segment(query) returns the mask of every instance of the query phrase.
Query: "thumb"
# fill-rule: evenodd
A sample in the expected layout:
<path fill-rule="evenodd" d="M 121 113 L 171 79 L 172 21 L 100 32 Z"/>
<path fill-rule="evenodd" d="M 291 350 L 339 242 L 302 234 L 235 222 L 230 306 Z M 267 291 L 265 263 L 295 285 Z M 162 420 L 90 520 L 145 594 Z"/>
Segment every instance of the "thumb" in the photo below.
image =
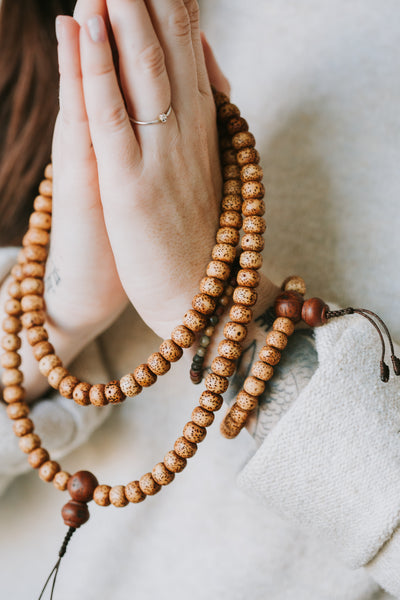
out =
<path fill-rule="evenodd" d="M 203 31 L 201 33 L 201 39 L 204 55 L 207 70 L 211 85 L 213 85 L 217 90 L 222 92 L 229 96 L 230 92 L 230 85 L 228 80 L 223 73 L 220 68 L 217 62 L 212 49 Z"/>

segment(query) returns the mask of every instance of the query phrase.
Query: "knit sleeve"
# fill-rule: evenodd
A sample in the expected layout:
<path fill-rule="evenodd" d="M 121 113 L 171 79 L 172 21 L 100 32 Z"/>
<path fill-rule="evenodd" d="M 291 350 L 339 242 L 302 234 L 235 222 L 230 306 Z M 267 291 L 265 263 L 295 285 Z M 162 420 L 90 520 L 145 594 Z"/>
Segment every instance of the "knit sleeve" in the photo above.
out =
<path fill-rule="evenodd" d="M 239 485 L 247 491 L 260 497 L 275 511 L 298 526 L 333 543 L 339 556 L 351 568 L 366 567 L 379 583 L 395 596 L 400 598 L 400 579 L 398 566 L 400 555 L 400 380 L 393 375 L 388 383 L 381 383 L 379 375 L 380 346 L 374 329 L 360 316 L 353 315 L 336 319 L 315 331 L 318 365 L 314 373 L 295 401 L 266 436 L 258 450 L 239 475 Z"/>

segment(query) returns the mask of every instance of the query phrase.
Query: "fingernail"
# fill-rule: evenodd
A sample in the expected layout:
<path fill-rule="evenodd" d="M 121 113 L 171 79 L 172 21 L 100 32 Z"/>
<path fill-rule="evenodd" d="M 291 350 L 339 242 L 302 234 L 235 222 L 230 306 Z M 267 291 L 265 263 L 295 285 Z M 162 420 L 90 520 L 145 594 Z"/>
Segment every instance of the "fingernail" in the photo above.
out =
<path fill-rule="evenodd" d="M 97 15 L 90 18 L 86 23 L 89 34 L 92 40 L 97 43 L 106 41 L 106 32 L 104 22 L 101 16 Z"/>
<path fill-rule="evenodd" d="M 63 29 L 62 19 L 59 17 L 57 17 L 55 21 L 55 31 L 58 44 L 59 42 L 60 44 L 62 33 L 62 27 Z"/>

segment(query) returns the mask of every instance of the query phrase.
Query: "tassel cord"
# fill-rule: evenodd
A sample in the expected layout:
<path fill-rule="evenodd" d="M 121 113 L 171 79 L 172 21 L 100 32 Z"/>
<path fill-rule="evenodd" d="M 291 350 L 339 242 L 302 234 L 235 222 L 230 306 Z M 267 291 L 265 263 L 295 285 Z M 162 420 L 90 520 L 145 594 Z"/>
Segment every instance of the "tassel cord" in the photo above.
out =
<path fill-rule="evenodd" d="M 61 561 L 66 552 L 68 544 L 73 534 L 77 529 L 73 527 L 69 527 L 68 531 L 65 536 L 63 543 L 58 553 L 59 557 L 51 572 L 46 581 L 38 599 L 41 600 L 45 591 L 45 590 L 54 574 L 54 577 L 52 585 L 51 590 L 50 600 L 52 600 L 56 581 Z"/>

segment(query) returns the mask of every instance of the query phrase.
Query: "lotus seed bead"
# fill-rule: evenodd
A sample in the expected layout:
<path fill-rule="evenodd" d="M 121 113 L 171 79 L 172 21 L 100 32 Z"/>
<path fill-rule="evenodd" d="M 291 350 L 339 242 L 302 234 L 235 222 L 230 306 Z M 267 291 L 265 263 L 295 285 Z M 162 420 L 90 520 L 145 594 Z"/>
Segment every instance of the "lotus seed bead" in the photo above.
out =
<path fill-rule="evenodd" d="M 21 363 L 21 359 L 20 355 L 16 352 L 13 352 L 9 351 L 11 352 L 6 352 L 1 355 L 1 360 L 0 358 L 1 366 L 6 369 L 15 368 L 17 368 Z"/>
<path fill-rule="evenodd" d="M 238 230 L 242 227 L 242 217 L 240 213 L 234 210 L 226 210 L 221 213 L 219 223 L 221 228 L 233 228 L 237 233 L 231 232 L 230 234 L 232 237 L 232 239 L 239 239 L 239 234 Z M 217 236 L 217 243 L 224 243 L 222 240 L 220 241 Z"/>
<path fill-rule="evenodd" d="M 221 162 L 223 166 L 226 165 L 232 165 L 236 164 L 237 160 L 236 159 L 236 153 L 234 149 L 227 149 L 222 152 L 221 158 Z"/>
<path fill-rule="evenodd" d="M 23 380 L 23 372 L 18 369 L 14 368 L 12 369 L 8 369 L 3 372 L 1 378 L 2 384 L 5 386 L 12 386 L 21 384 Z"/>
<path fill-rule="evenodd" d="M 235 368 L 235 363 L 229 359 L 221 356 L 218 356 L 213 359 L 211 366 L 211 369 L 214 374 L 220 375 L 224 377 L 229 377 L 234 374 Z"/>
<path fill-rule="evenodd" d="M 283 317 L 279 317 L 274 321 L 273 326 L 274 331 L 279 331 L 287 335 L 288 336 L 292 335 L 294 331 L 294 324 L 289 318 Z"/>
<path fill-rule="evenodd" d="M 52 220 L 50 214 L 46 212 L 39 211 L 35 211 L 30 215 L 29 223 L 30 227 L 42 229 L 46 230 L 50 230 Z"/>
<path fill-rule="evenodd" d="M 249 414 L 249 412 L 244 410 L 235 402 L 232 406 L 229 411 L 230 418 L 242 427 L 246 424 Z"/>
<path fill-rule="evenodd" d="M 91 384 L 85 382 L 81 382 L 74 388 L 73 393 L 73 399 L 78 405 L 86 406 L 90 404 L 90 398 L 89 393 L 90 395 Z"/>
<path fill-rule="evenodd" d="M 251 269 L 240 269 L 237 274 L 237 284 L 240 286 L 250 287 L 254 288 L 258 286 L 260 281 L 260 275 L 258 272 Z"/>
<path fill-rule="evenodd" d="M 223 262 L 219 260 L 212 260 L 208 265 L 206 273 L 210 277 L 215 277 L 222 280 L 227 280 L 230 276 L 230 268 L 228 264 Z"/>
<path fill-rule="evenodd" d="M 53 389 L 58 389 L 59 386 L 63 378 L 70 374 L 69 373 L 64 367 L 60 366 L 53 368 L 50 372 L 48 376 L 48 381 L 51 387 L 55 388 Z"/>
<path fill-rule="evenodd" d="M 53 354 L 48 354 L 39 360 L 39 370 L 41 374 L 47 377 L 52 369 L 58 366 L 62 366 L 61 360 L 57 355 Z"/>
<path fill-rule="evenodd" d="M 251 287 L 245 287 L 239 286 L 234 290 L 233 297 L 234 302 L 246 306 L 252 306 L 256 303 L 257 299 L 257 293 Z"/>
<path fill-rule="evenodd" d="M 230 245 L 234 247 L 238 244 L 239 240 L 239 231 L 229 226 L 220 228 L 217 232 L 216 238 L 217 244 L 226 244 Z"/>
<path fill-rule="evenodd" d="M 109 403 L 116 404 L 124 401 L 126 397 L 122 391 L 119 385 L 119 380 L 114 380 L 105 385 L 104 392 L 105 396 Z M 139 365 L 142 366 L 144 365 Z"/>
<path fill-rule="evenodd" d="M 249 251 L 245 251 L 241 253 L 239 262 L 241 267 L 245 269 L 253 269 L 258 270 L 262 265 L 262 256 L 259 252 Z"/>
<path fill-rule="evenodd" d="M 9 316 L 4 319 L 2 323 L 3 330 L 8 333 L 18 333 L 22 330 L 22 325 L 19 319 L 15 317 L 11 316 Z"/>
<path fill-rule="evenodd" d="M 221 424 L 220 429 L 221 434 L 228 439 L 232 439 L 240 433 L 241 427 L 230 417 L 230 413 L 228 412 Z"/>
<path fill-rule="evenodd" d="M 239 132 L 232 137 L 232 145 L 235 150 L 240 150 L 244 148 L 253 147 L 255 144 L 255 139 L 253 135 L 249 132 Z"/>
<path fill-rule="evenodd" d="M 169 371 L 171 366 L 170 362 L 165 359 L 159 352 L 155 352 L 148 357 L 147 363 L 151 371 L 156 375 L 163 375 Z"/>
<path fill-rule="evenodd" d="M 27 246 L 31 244 L 36 245 L 46 246 L 49 242 L 49 233 L 43 229 L 36 228 L 31 226 L 24 236 L 22 242 L 22 246 Z"/>
<path fill-rule="evenodd" d="M 42 311 L 44 308 L 44 300 L 42 296 L 32 294 L 28 294 L 30 295 L 23 296 L 21 300 L 21 307 L 24 312 L 35 311 Z"/>
<path fill-rule="evenodd" d="M 215 393 L 220 394 L 224 393 L 228 387 L 228 382 L 227 378 L 213 373 L 208 373 L 205 379 L 205 385 L 208 390 Z"/>
<path fill-rule="evenodd" d="M 200 406 L 201 406 L 207 410 L 212 411 L 217 411 L 221 408 L 223 401 L 221 394 L 215 393 L 207 390 L 202 392 L 199 401 Z"/>
<path fill-rule="evenodd" d="M 189 441 L 185 437 L 181 436 L 176 441 L 174 445 L 174 449 L 177 455 L 185 459 L 193 457 L 197 450 L 197 444 Z M 192 417 L 193 419 L 193 412 Z"/>
<path fill-rule="evenodd" d="M 141 490 L 147 495 L 154 495 L 160 491 L 161 487 L 153 478 L 151 473 L 149 472 L 144 475 L 140 478 L 139 483 Z"/>
<path fill-rule="evenodd" d="M 245 234 L 241 241 L 241 246 L 244 251 L 253 251 L 258 253 L 262 251 L 264 247 L 264 241 L 263 237 L 259 234 Z"/>
<path fill-rule="evenodd" d="M 268 381 L 273 377 L 274 370 L 272 366 L 262 361 L 255 361 L 252 366 L 251 371 L 252 375 L 264 381 Z"/>
<path fill-rule="evenodd" d="M 20 283 L 22 295 L 26 295 L 33 294 L 39 295 L 43 294 L 44 289 L 44 285 L 42 280 L 37 278 L 31 277 L 27 277 Z"/>
<path fill-rule="evenodd" d="M 227 211 L 241 211 L 242 201 L 241 196 L 239 195 L 227 195 L 222 199 L 221 206 L 222 210 Z"/>
<path fill-rule="evenodd" d="M 3 398 L 6 403 L 10 404 L 15 402 L 19 402 L 24 399 L 25 395 L 25 390 L 22 386 L 18 385 L 11 385 L 3 388 Z"/>
<path fill-rule="evenodd" d="M 189 329 L 194 332 L 201 331 L 206 326 L 207 322 L 207 318 L 196 310 L 190 309 L 185 314 L 183 318 L 183 324 Z M 201 289 L 202 284 L 201 282 L 200 287 Z M 202 288 L 201 291 L 205 291 Z M 207 279 L 212 279 L 210 278 L 204 278 Z"/>
<path fill-rule="evenodd" d="M 60 470 L 55 475 L 53 480 L 53 484 L 55 488 L 61 491 L 65 491 L 67 488 L 68 483 L 70 476 L 71 475 L 67 472 Z"/>
<path fill-rule="evenodd" d="M 283 350 L 286 347 L 288 339 L 286 335 L 285 334 L 278 331 L 271 331 L 267 334 L 266 338 L 266 342 L 267 344 L 276 348 L 279 350 Z"/>
<path fill-rule="evenodd" d="M 245 164 L 240 171 L 240 177 L 243 182 L 252 181 L 261 181 L 263 177 L 263 171 L 261 167 L 257 164 Z"/>
<path fill-rule="evenodd" d="M 63 378 L 58 388 L 61 395 L 67 398 L 72 399 L 73 395 L 73 392 L 76 386 L 80 383 L 78 378 L 74 377 L 76 376 L 68 375 L 67 376 Z"/>
<path fill-rule="evenodd" d="M 53 355 L 54 353 L 54 348 L 52 344 L 47 341 L 43 341 L 38 343 L 33 346 L 33 354 L 36 360 L 40 361 L 43 358 L 48 355 Z"/>
<path fill-rule="evenodd" d="M 219 107 L 217 112 L 218 116 L 218 120 L 225 121 L 232 118 L 233 117 L 240 117 L 240 111 L 238 107 L 234 104 L 229 102 L 223 104 Z"/>
<path fill-rule="evenodd" d="M 245 233 L 264 233 L 266 228 L 266 224 L 264 218 L 260 216 L 250 216 L 245 218 L 243 221 L 243 229 Z"/>
<path fill-rule="evenodd" d="M 259 353 L 259 356 L 262 361 L 273 366 L 277 365 L 280 361 L 281 358 L 281 354 L 278 349 L 272 346 L 267 345 L 262 347 Z"/>
<path fill-rule="evenodd" d="M 100 506 L 109 506 L 111 502 L 110 499 L 109 495 L 111 490 L 111 486 L 102 484 L 103 485 L 98 485 L 95 489 L 93 493 L 93 498 L 94 502 Z"/>
<path fill-rule="evenodd" d="M 96 384 L 91 386 L 89 393 L 89 398 L 92 405 L 97 406 L 104 406 L 108 404 L 108 401 L 106 397 L 104 392 L 105 388 L 105 384 Z"/>
<path fill-rule="evenodd" d="M 152 474 L 154 481 L 158 484 L 162 486 L 167 485 L 173 481 L 175 477 L 174 473 L 168 470 L 164 463 L 160 462 L 153 467 Z"/>
<path fill-rule="evenodd" d="M 221 295 L 224 289 L 224 285 L 221 280 L 214 277 L 204 277 L 200 283 L 200 291 L 203 293 L 213 297 L 217 297 Z"/>
<path fill-rule="evenodd" d="M 255 396 L 259 396 L 264 392 L 265 388 L 265 382 L 253 376 L 248 376 L 245 380 L 243 387 L 244 390 L 251 395 Z"/>
<path fill-rule="evenodd" d="M 146 495 L 140 487 L 139 481 L 137 480 L 128 483 L 125 487 L 125 495 L 129 502 L 134 503 L 139 503 L 145 500 Z"/>
<path fill-rule="evenodd" d="M 35 327 L 30 328 L 32 329 L 27 330 L 27 338 L 30 345 L 34 345 L 42 341 L 47 341 L 48 339 L 48 334 L 45 328 L 41 326 L 37 326 Z"/>
<path fill-rule="evenodd" d="M 20 299 L 22 296 L 21 288 L 19 283 L 15 281 L 11 281 L 8 286 L 7 289 L 8 294 L 13 298 L 18 299 Z"/>
<path fill-rule="evenodd" d="M 236 165 L 228 165 L 223 168 L 223 176 L 225 180 L 230 179 L 239 179 L 240 177 L 240 170 L 238 166 Z"/>
<path fill-rule="evenodd" d="M 14 298 L 10 298 L 12 299 L 7 300 L 5 304 L 5 310 L 6 314 L 13 316 L 16 316 L 21 314 L 22 310 L 20 301 Z"/>
<path fill-rule="evenodd" d="M 40 195 L 35 198 L 34 203 L 34 209 L 39 212 L 44 212 L 51 213 L 52 211 L 52 202 L 50 198 Z"/>
<path fill-rule="evenodd" d="M 290 276 L 286 278 L 282 284 L 282 290 L 287 291 L 293 291 L 298 293 L 304 296 L 306 292 L 306 286 L 304 281 L 301 277 L 297 276 Z"/>
<path fill-rule="evenodd" d="M 167 360 L 171 362 L 175 362 L 180 359 L 183 353 L 182 348 L 172 340 L 168 339 L 163 341 L 159 348 L 160 354 Z"/>
<path fill-rule="evenodd" d="M 189 348 L 194 342 L 195 338 L 195 334 L 190 330 L 186 326 L 180 325 L 173 329 L 171 336 L 172 340 L 179 346 L 183 348 Z M 160 348 L 160 352 L 166 359 L 167 357 L 162 353 Z"/>
<path fill-rule="evenodd" d="M 39 469 L 39 477 L 44 481 L 49 482 L 53 481 L 55 476 L 60 470 L 60 466 L 56 461 L 48 460 L 41 465 Z"/>
<path fill-rule="evenodd" d="M 180 456 L 173 450 L 171 450 L 165 455 L 164 459 L 164 463 L 169 470 L 174 473 L 181 472 L 185 467 L 187 463 L 186 459 Z"/>
<path fill-rule="evenodd" d="M 222 261 L 228 263 L 234 262 L 236 255 L 236 249 L 228 244 L 216 244 L 212 251 L 212 257 L 214 261 Z"/>
<path fill-rule="evenodd" d="M 242 185 L 240 181 L 235 179 L 229 179 L 229 180 L 223 182 L 223 193 L 224 195 L 231 194 L 240 194 L 241 192 L 241 187 Z"/>
<path fill-rule="evenodd" d="M 33 450 L 41 446 L 41 439 L 37 434 L 33 433 L 28 433 L 20 438 L 18 443 L 20 448 L 24 453 L 29 454 Z"/>
<path fill-rule="evenodd" d="M 116 485 L 111 488 L 109 492 L 109 499 L 112 505 L 116 507 L 122 507 L 126 506 L 129 502 L 125 495 L 125 489 L 123 485 Z"/>
<path fill-rule="evenodd" d="M 34 425 L 31 419 L 27 418 L 21 418 L 14 421 L 13 428 L 14 434 L 18 437 L 22 437 L 28 434 L 33 432 L 34 428 Z"/>
<path fill-rule="evenodd" d="M 215 104 L 218 110 L 223 104 L 229 103 L 229 97 L 224 93 L 220 91 L 214 91 L 213 95 Z"/>
<path fill-rule="evenodd" d="M 28 461 L 32 468 L 38 469 L 42 464 L 49 460 L 49 455 L 47 451 L 43 448 L 39 447 L 33 450 L 29 453 L 28 457 Z"/>
<path fill-rule="evenodd" d="M 241 390 L 236 398 L 236 402 L 239 407 L 243 410 L 250 411 L 257 407 L 258 403 L 258 397 L 250 394 L 243 390 Z"/>
<path fill-rule="evenodd" d="M 52 182 L 46 179 L 40 182 L 39 187 L 39 193 L 44 196 L 46 196 L 51 198 L 52 196 Z"/>
<path fill-rule="evenodd" d="M 195 295 L 192 301 L 192 305 L 194 309 L 201 313 L 205 315 L 211 315 L 215 311 L 217 300 L 216 298 L 212 297 L 205 293 L 201 293 L 196 295 Z"/>
<path fill-rule="evenodd" d="M 236 323 L 247 324 L 252 321 L 253 313 L 249 307 L 238 304 L 234 304 L 231 308 L 229 314 L 230 319 Z"/>
<path fill-rule="evenodd" d="M 30 277 L 38 279 L 43 279 L 45 274 L 45 267 L 42 263 L 38 262 L 31 262 L 26 263 L 22 266 L 23 276 L 26 278 Z"/>
<path fill-rule="evenodd" d="M 242 209 L 243 214 L 245 217 L 252 216 L 263 216 L 265 212 L 265 202 L 261 199 L 247 199 L 243 202 Z"/>
<path fill-rule="evenodd" d="M 24 328 L 27 329 L 31 328 L 31 327 L 43 325 L 45 321 L 45 315 L 44 311 L 40 310 L 30 311 L 25 313 L 21 316 L 21 320 Z"/>
<path fill-rule="evenodd" d="M 185 424 L 183 431 L 183 436 L 191 442 L 196 443 L 196 444 L 202 442 L 206 436 L 207 432 L 205 427 L 200 426 L 192 421 Z"/>
<path fill-rule="evenodd" d="M 197 406 L 192 412 L 191 418 L 193 422 L 197 425 L 201 427 L 209 427 L 213 422 L 215 417 L 213 413 L 207 410 L 200 406 Z"/>
<path fill-rule="evenodd" d="M 246 131 L 248 130 L 248 126 L 247 122 L 244 118 L 240 117 L 231 117 L 227 122 L 225 126 L 227 131 L 230 135 L 233 135 L 241 131 Z"/>
<path fill-rule="evenodd" d="M 232 322 L 228 322 L 224 327 L 223 333 L 226 338 L 233 341 L 239 342 L 244 340 L 247 334 L 247 329 L 244 325 L 237 323 Z"/>
<path fill-rule="evenodd" d="M 230 340 L 224 339 L 219 343 L 218 348 L 218 353 L 225 358 L 232 360 L 236 360 L 241 356 L 242 350 L 240 343 Z"/>
<path fill-rule="evenodd" d="M 2 337 L 1 341 L 1 345 L 4 350 L 9 351 L 13 351 L 18 350 L 21 346 L 21 340 L 18 335 L 14 334 L 7 334 Z"/>
<path fill-rule="evenodd" d="M 15 403 L 11 403 L 6 407 L 6 411 L 8 416 L 11 420 L 14 420 L 26 417 L 29 413 L 29 409 L 28 405 L 22 402 L 15 401 Z M 3 399 L 7 402 L 6 398 Z"/>
<path fill-rule="evenodd" d="M 11 272 L 12 277 L 18 282 L 20 282 L 23 278 L 23 274 L 21 265 L 17 264 L 12 267 Z"/>

